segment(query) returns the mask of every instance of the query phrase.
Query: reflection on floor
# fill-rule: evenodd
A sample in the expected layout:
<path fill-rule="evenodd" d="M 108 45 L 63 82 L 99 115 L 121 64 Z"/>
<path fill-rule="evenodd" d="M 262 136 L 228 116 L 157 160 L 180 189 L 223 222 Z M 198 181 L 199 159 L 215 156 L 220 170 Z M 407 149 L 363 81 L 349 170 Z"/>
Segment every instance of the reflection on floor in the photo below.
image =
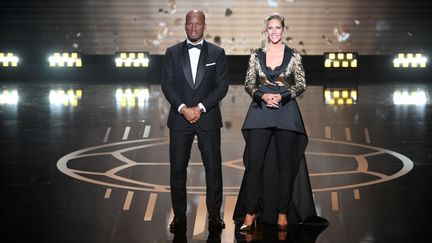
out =
<path fill-rule="evenodd" d="M 329 220 L 330 225 L 324 229 L 293 226 L 286 232 L 281 232 L 268 225 L 261 225 L 249 235 L 237 232 L 231 218 L 243 170 L 242 155 L 244 144 L 240 131 L 250 100 L 242 86 L 231 86 L 228 94 L 221 104 L 224 122 L 222 137 L 224 188 L 224 200 L 221 214 L 228 226 L 219 234 L 208 233 L 205 200 L 204 169 L 195 143 L 188 171 L 188 221 L 186 234 L 173 235 L 167 230 L 172 214 L 169 191 L 168 131 L 165 124 L 169 108 L 158 86 L 96 85 L 53 85 L 9 84 L 1 87 L 0 112 L 0 170 L 2 195 L 0 212 L 5 225 L 3 239 L 16 240 L 37 240 L 49 242 L 137 242 L 183 240 L 207 240 L 238 241 L 261 240 L 267 241 L 284 239 L 292 242 L 425 242 L 430 239 L 428 232 L 431 226 L 432 146 L 430 140 L 432 128 L 431 106 L 427 98 L 432 86 L 358 86 L 355 105 L 338 105 L 337 92 L 335 105 L 323 104 L 326 97 L 322 86 L 309 86 L 306 93 L 298 99 L 310 140 L 307 152 L 307 159 L 318 213 Z M 396 98 L 408 101 L 412 93 L 423 89 L 426 98 L 425 105 L 399 105 Z"/>

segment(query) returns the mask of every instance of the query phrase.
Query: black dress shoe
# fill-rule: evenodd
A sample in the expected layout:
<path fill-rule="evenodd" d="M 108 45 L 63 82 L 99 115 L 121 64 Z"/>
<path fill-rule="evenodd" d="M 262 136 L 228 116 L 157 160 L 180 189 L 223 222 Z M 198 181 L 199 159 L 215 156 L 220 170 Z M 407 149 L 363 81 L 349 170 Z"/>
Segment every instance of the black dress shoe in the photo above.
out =
<path fill-rule="evenodd" d="M 216 229 L 223 229 L 225 228 L 225 224 L 224 222 L 219 215 L 214 215 L 216 216 L 209 216 L 208 220 L 209 224 L 209 228 Z"/>
<path fill-rule="evenodd" d="M 169 228 L 171 233 L 182 231 L 186 231 L 186 222 L 187 222 L 185 217 L 174 217 L 173 221 L 170 223 Z"/>

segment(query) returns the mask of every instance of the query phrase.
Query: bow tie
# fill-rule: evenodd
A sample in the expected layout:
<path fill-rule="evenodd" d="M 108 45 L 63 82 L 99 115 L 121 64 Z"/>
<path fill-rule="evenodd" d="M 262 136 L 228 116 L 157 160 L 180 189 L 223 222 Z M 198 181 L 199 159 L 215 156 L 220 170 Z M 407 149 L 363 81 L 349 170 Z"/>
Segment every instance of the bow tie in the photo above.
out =
<path fill-rule="evenodd" d="M 192 45 L 194 44 L 188 43 L 187 44 L 188 49 L 195 48 L 201 49 L 202 45 L 203 44 Z"/>

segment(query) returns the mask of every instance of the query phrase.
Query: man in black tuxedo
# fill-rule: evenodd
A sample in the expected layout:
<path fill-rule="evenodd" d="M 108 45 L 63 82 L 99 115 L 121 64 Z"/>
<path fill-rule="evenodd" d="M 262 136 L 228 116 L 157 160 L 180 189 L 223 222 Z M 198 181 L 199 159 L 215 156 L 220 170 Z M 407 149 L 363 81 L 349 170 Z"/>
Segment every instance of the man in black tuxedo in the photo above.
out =
<path fill-rule="evenodd" d="M 192 10 L 186 16 L 185 30 L 187 35 L 187 40 L 169 47 L 166 51 L 163 65 L 162 82 L 162 90 L 171 107 L 167 122 L 170 132 L 170 180 L 172 204 L 175 216 L 170 225 L 170 232 L 186 230 L 186 188 L 187 168 L 190 157 L 191 149 L 195 134 L 198 139 L 198 144 L 205 169 L 207 190 L 206 191 L 206 203 L 209 216 L 209 229 L 222 229 L 226 226 L 220 216 L 220 210 L 222 202 L 222 177 L 220 145 L 221 141 L 220 128 L 223 126 L 219 104 L 228 91 L 228 67 L 226 55 L 223 49 L 204 40 L 203 35 L 206 26 L 204 13 L 197 10 Z"/>

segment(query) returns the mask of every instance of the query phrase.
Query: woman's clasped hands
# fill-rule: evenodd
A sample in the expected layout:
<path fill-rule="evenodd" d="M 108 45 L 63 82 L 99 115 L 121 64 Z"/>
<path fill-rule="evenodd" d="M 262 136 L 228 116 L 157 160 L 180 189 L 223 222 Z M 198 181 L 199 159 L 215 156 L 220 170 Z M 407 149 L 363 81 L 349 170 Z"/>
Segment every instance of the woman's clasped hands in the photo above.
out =
<path fill-rule="evenodd" d="M 266 104 L 267 107 L 272 108 L 279 108 L 279 104 L 282 98 L 283 97 L 279 94 L 265 93 L 262 97 L 262 99 Z"/>

